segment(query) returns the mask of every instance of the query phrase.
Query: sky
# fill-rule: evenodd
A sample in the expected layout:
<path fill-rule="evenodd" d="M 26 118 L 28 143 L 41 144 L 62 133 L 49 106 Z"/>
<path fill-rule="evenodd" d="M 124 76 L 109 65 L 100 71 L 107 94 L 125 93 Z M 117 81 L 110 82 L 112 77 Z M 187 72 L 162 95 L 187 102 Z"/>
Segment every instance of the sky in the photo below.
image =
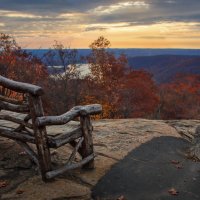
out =
<path fill-rule="evenodd" d="M 12 35 L 21 47 L 26 48 L 48 48 L 52 46 L 55 41 L 61 42 L 65 47 L 76 48 L 88 48 L 91 43 L 101 35 L 110 40 L 112 48 L 200 48 L 200 0 L 0 0 L 0 32 Z"/>

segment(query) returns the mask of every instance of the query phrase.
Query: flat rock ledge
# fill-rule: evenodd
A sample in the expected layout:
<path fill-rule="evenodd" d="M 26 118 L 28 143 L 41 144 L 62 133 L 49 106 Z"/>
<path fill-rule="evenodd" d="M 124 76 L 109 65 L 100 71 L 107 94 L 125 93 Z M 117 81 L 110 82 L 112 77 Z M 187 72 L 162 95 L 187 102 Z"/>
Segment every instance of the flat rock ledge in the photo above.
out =
<path fill-rule="evenodd" d="M 53 181 L 48 183 L 43 183 L 32 162 L 28 158 L 17 144 L 11 140 L 0 137 L 0 182 L 6 182 L 6 187 L 0 187 L 0 199 L 9 200 L 15 199 L 26 200 L 57 200 L 68 199 L 91 200 L 91 190 L 97 183 L 115 163 L 119 162 L 122 159 L 131 151 L 143 144 L 155 138 L 163 136 L 172 136 L 178 138 L 189 134 L 194 135 L 196 127 L 200 124 L 200 120 L 170 120 L 166 121 L 158 120 L 136 119 L 119 119 L 115 120 L 101 120 L 93 122 L 94 128 L 93 136 L 94 138 L 95 151 L 97 156 L 95 159 L 95 169 L 91 171 L 87 171 L 79 169 L 71 171 L 57 178 Z M 70 147 L 66 146 L 52 152 L 55 160 L 63 164 Z"/>

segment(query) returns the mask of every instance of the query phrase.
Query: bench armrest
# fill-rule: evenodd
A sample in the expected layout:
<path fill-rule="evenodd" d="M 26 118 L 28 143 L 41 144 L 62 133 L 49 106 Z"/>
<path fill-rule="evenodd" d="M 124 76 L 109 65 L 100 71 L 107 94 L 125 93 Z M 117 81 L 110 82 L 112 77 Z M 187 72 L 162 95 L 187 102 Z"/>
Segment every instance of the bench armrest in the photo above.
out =
<path fill-rule="evenodd" d="M 25 93 L 29 93 L 33 95 L 39 96 L 43 94 L 44 93 L 42 88 L 38 86 L 26 83 L 14 81 L 9 79 L 2 76 L 0 76 L 0 85 L 9 89 L 13 90 L 17 92 Z"/>
<path fill-rule="evenodd" d="M 92 105 L 81 106 L 77 106 L 73 108 L 67 112 L 61 115 L 57 116 L 49 116 L 37 117 L 36 122 L 37 126 L 55 125 L 61 125 L 65 124 L 70 121 L 79 116 L 91 115 L 100 114 L 102 111 L 102 106 L 99 104 L 90 104 Z"/>

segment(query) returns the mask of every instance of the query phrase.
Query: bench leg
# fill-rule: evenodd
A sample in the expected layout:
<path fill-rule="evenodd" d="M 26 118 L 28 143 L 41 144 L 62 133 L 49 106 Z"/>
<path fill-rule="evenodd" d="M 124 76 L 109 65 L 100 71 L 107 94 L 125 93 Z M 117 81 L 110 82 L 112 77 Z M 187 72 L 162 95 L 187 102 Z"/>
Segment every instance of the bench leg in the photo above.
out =
<path fill-rule="evenodd" d="M 47 172 L 51 171 L 51 161 L 50 152 L 47 141 L 47 135 L 46 128 L 44 127 L 38 127 L 35 122 L 37 117 L 43 116 L 44 114 L 41 99 L 40 97 L 33 96 L 29 96 L 30 107 L 31 109 L 32 121 L 34 129 L 35 139 L 35 143 L 37 148 L 39 165 L 42 178 L 43 181 L 47 181 L 46 174 Z"/>
<path fill-rule="evenodd" d="M 48 172 L 51 170 L 51 164 L 50 153 L 49 149 L 47 145 L 47 140 L 45 136 L 46 132 L 46 130 L 42 129 L 44 130 L 37 130 L 35 135 L 39 136 L 38 137 L 36 140 L 36 144 L 37 148 L 38 156 L 39 163 L 41 175 L 42 176 L 42 180 L 46 182 L 47 181 L 46 174 Z"/>
<path fill-rule="evenodd" d="M 82 145 L 82 147 L 80 153 L 83 159 L 90 155 L 93 154 L 94 150 L 93 149 L 93 145 L 92 132 L 93 128 L 90 120 L 90 116 L 88 115 L 86 116 L 81 116 L 80 118 L 81 126 L 83 134 L 84 139 Z M 93 159 L 87 163 L 84 166 L 83 164 L 83 168 L 88 169 L 93 169 L 94 167 L 94 159 Z"/>

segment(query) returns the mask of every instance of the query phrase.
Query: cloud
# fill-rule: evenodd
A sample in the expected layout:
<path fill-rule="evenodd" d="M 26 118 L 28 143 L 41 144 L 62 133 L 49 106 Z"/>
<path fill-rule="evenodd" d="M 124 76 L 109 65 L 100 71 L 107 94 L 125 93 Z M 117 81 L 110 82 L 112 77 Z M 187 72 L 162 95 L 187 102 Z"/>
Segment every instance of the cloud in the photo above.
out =
<path fill-rule="evenodd" d="M 90 31 L 104 31 L 108 28 L 105 27 L 103 27 L 95 26 L 97 27 L 93 26 L 91 27 L 86 27 L 84 30 L 85 32 Z"/>
<path fill-rule="evenodd" d="M 93 24 L 94 23 L 108 23 L 125 22 L 134 24 L 153 24 L 162 21 L 200 21 L 200 12 L 199 14 L 200 1 L 198 0 L 151 0 L 89 0 L 61 0 L 57 1 L 53 0 L 46 0 L 42 1 L 38 0 L 28 0 L 30 1 L 20 0 L 17 1 L 13 0 L 8 0 L 6 1 L 0 0 L 0 18 L 3 24 L 7 19 L 7 18 L 11 18 L 19 23 L 21 18 L 22 24 L 25 18 L 27 22 L 28 21 L 41 21 L 45 22 L 54 21 L 57 23 L 58 21 L 68 23 L 70 24 L 70 22 L 77 23 Z"/>
<path fill-rule="evenodd" d="M 27 18 L 25 19 L 29 18 L 28 19 L 30 18 L 35 19 L 39 18 L 43 18 L 42 16 L 36 15 L 31 14 L 27 13 L 18 12 L 14 11 L 0 10 L 0 17 L 7 18 L 7 17 L 10 18 Z"/>
<path fill-rule="evenodd" d="M 120 2 L 116 4 L 112 4 L 108 6 L 99 6 L 91 10 L 89 10 L 90 13 L 94 13 L 98 15 L 98 14 L 101 15 L 106 14 L 110 14 L 115 12 L 118 11 L 132 8 L 141 9 L 149 8 L 149 4 L 144 2 L 145 1 L 127 1 L 125 2 Z"/>
<path fill-rule="evenodd" d="M 137 38 L 144 39 L 166 39 L 166 37 L 158 36 L 142 36 Z"/>
<path fill-rule="evenodd" d="M 25 0 L 6 0 L 6 3 L 4 0 L 0 0 L 0 7 L 2 10 L 6 10 L 17 11 L 22 12 L 26 10 L 26 12 L 31 13 L 47 13 L 53 15 L 53 14 L 57 15 L 58 13 L 79 11 L 84 12 L 89 9 L 91 9 L 99 5 L 99 4 L 104 5 L 110 4 L 110 2 L 113 3 L 120 2 L 120 0 L 114 0 L 110 1 L 106 0 L 79 0 L 56 0 L 58 1 L 52 0 Z"/>
<path fill-rule="evenodd" d="M 17 37 L 37 37 L 44 38 L 45 36 L 49 38 L 58 37 L 61 35 L 66 35 L 66 37 L 78 38 L 82 35 L 96 33 L 98 31 L 106 33 L 114 31 L 118 32 L 123 31 L 128 32 L 143 29 L 148 32 L 152 25 L 158 25 L 161 27 L 165 23 L 171 24 L 170 28 L 174 33 L 178 29 L 185 28 L 179 31 L 185 32 L 194 31 L 196 34 L 199 30 L 200 14 L 199 10 L 200 6 L 200 0 L 83 0 L 42 0 L 0 0 L 0 22 L 1 32 L 9 33 L 13 34 Z M 141 38 L 143 37 L 151 40 L 156 39 L 153 35 L 142 35 Z M 179 27 L 172 28 L 177 22 L 181 26 Z M 169 28 L 164 27 L 163 26 L 161 32 Z M 184 23 L 183 27 L 179 23 Z M 138 26 L 145 27 L 140 29 Z M 162 39 L 163 35 L 161 36 L 157 35 Z M 191 25 L 192 22 L 195 25 Z"/>
<path fill-rule="evenodd" d="M 164 1 L 153 0 L 149 1 L 132 1 L 132 5 L 130 2 L 120 3 L 114 5 L 112 4 L 108 6 L 99 6 L 93 9 L 91 13 L 96 14 L 96 20 L 103 23 L 126 22 L 141 24 L 152 24 L 157 23 L 161 21 L 175 21 L 179 22 L 183 21 L 188 22 L 196 21 L 200 21 L 200 12 L 199 14 L 200 1 L 192 0 L 188 1 L 184 0 Z"/>
<path fill-rule="evenodd" d="M 173 4 L 177 2 L 174 0 L 167 0 L 166 3 Z"/>
<path fill-rule="evenodd" d="M 181 16 L 186 19 L 192 20 L 192 15 L 198 15 L 198 19 L 200 19 L 199 6 L 200 8 L 200 0 L 83 0 L 57 0 L 59 1 L 51 0 L 28 0 L 6 0 L 6 3 L 4 0 L 0 0 L 0 6 L 1 10 L 12 11 L 16 12 L 29 14 L 30 17 L 35 16 L 46 16 L 55 17 L 61 15 L 69 15 L 72 13 L 89 13 L 91 16 L 96 17 L 96 15 L 113 15 L 112 18 L 113 20 L 119 12 L 123 18 L 119 21 L 125 20 L 129 17 L 131 21 L 135 20 L 144 21 L 148 18 L 157 17 L 158 19 L 162 16 L 164 20 L 167 17 L 175 20 L 177 19 L 179 20 Z"/>

